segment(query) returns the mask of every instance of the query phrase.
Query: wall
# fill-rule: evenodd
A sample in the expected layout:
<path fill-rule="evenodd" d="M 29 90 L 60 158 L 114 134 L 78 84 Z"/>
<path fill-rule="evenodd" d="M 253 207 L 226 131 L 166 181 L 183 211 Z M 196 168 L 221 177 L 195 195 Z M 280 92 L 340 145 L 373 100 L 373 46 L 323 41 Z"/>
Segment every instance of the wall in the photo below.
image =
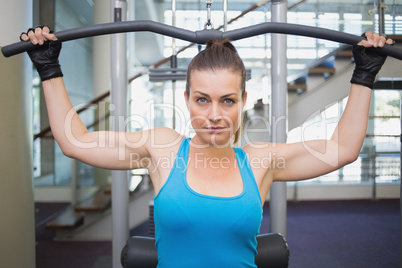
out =
<path fill-rule="evenodd" d="M 32 65 L 25 53 L 17 56 L 5 58 L 0 54 L 0 98 L 1 102 L 0 109 L 0 122 L 1 126 L 0 135 L 0 164 L 1 176 L 0 199 L 0 213 L 1 217 L 0 226 L 0 267 L 35 267 L 35 238 L 34 207 L 32 185 L 33 168 L 32 161 L 32 124 L 31 120 L 32 108 L 31 97 Z M 19 34 L 32 26 L 32 1 L 24 0 L 9 1 L 0 8 L 0 22 L 2 26 L 2 34 L 0 40 L 0 47 L 19 41 Z"/>

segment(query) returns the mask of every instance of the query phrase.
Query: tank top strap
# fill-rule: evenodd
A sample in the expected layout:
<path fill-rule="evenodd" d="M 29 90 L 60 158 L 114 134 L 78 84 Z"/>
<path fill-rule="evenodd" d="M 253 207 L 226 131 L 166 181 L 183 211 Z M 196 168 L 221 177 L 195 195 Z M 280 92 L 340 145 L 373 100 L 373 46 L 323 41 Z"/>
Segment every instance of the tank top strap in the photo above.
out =
<path fill-rule="evenodd" d="M 191 138 L 187 137 L 184 137 L 182 141 L 178 151 L 176 155 L 175 162 L 173 167 L 176 168 L 181 169 L 179 170 L 187 169 L 187 165 L 189 153 L 189 146 Z"/>
<path fill-rule="evenodd" d="M 185 177 L 187 168 L 188 157 L 189 149 L 189 142 L 190 138 L 186 137 L 181 141 L 181 142 L 180 146 L 176 154 L 176 156 L 172 164 L 172 167 L 168 177 L 163 185 L 159 191 L 154 198 L 156 201 L 159 197 L 165 190 L 165 188 L 174 187 L 172 188 L 177 187 L 178 183 L 180 183 L 181 179 L 179 178 Z"/>
<path fill-rule="evenodd" d="M 245 188 L 251 189 L 255 190 L 258 194 L 260 200 L 261 202 L 261 198 L 259 193 L 259 189 L 255 179 L 254 174 L 251 168 L 250 164 L 249 159 L 245 151 L 241 148 L 233 147 L 235 151 L 238 166 L 240 170 L 244 185 Z"/>

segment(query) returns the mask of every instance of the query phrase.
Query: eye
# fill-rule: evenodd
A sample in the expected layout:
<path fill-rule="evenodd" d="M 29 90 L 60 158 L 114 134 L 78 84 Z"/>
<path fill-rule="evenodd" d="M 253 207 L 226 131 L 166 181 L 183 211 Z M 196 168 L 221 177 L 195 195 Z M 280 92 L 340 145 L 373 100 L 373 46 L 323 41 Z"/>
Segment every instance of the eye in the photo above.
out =
<path fill-rule="evenodd" d="M 227 98 L 229 99 L 225 99 L 224 102 L 226 104 L 231 104 L 235 103 L 235 101 L 231 99 Z"/>
<path fill-rule="evenodd" d="M 199 98 L 196 100 L 196 102 L 201 103 L 206 103 L 207 102 L 206 98 L 201 98 L 203 97 Z"/>

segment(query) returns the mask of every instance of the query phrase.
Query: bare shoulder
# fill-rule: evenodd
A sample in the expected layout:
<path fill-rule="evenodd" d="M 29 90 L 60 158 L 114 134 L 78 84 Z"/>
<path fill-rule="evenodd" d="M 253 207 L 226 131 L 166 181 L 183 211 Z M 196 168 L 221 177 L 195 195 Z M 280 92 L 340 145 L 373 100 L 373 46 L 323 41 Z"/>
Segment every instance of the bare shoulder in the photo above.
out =
<path fill-rule="evenodd" d="M 140 158 L 154 158 L 159 156 L 168 155 L 173 152 L 177 150 L 180 145 L 182 140 L 184 137 L 176 131 L 172 129 L 165 127 L 160 127 L 158 128 L 135 132 L 131 132 L 125 133 L 124 137 L 121 138 L 130 151 L 140 156 Z"/>
<path fill-rule="evenodd" d="M 284 151 L 293 149 L 287 144 L 268 143 L 260 142 L 253 142 L 243 147 L 244 151 L 248 154 L 250 159 L 250 163 L 254 162 L 255 163 L 260 163 L 259 167 L 265 169 L 265 170 L 277 168 L 284 168 L 286 165 L 286 160 L 284 156 Z"/>
<path fill-rule="evenodd" d="M 260 142 L 253 142 L 244 146 L 243 149 L 247 154 L 250 157 L 264 158 L 271 157 L 275 152 L 275 145 L 270 143 Z"/>
<path fill-rule="evenodd" d="M 154 139 L 153 141 L 156 145 L 167 146 L 173 146 L 178 143 L 180 144 L 184 136 L 179 133 L 175 130 L 167 127 L 158 127 L 160 128 L 156 128 L 151 131 L 151 137 L 149 137 Z"/>
<path fill-rule="evenodd" d="M 265 173 L 269 168 L 275 155 L 274 151 L 274 147 L 273 145 L 269 143 L 258 142 L 254 142 L 248 144 L 243 147 L 243 149 L 246 153 L 249 159 L 250 164 L 254 172 L 256 173 L 260 172 Z"/>
<path fill-rule="evenodd" d="M 148 170 L 155 189 L 156 194 L 164 184 L 169 175 L 174 162 L 178 151 L 184 136 L 172 129 L 163 127 L 153 129 L 148 132 L 148 141 L 147 145 L 150 156 L 150 160 L 146 166 Z"/>
<path fill-rule="evenodd" d="M 165 151 L 169 153 L 173 151 L 177 151 L 184 137 L 184 136 L 179 133 L 176 131 L 170 128 L 164 127 L 161 127 L 150 130 L 148 136 L 148 148 L 150 152 L 161 151 Z"/>
<path fill-rule="evenodd" d="M 272 183 L 272 166 L 275 161 L 275 156 L 276 154 L 275 149 L 275 145 L 270 143 L 256 142 L 247 144 L 242 148 L 246 153 L 257 184 L 260 191 L 261 197 L 264 201 Z"/>

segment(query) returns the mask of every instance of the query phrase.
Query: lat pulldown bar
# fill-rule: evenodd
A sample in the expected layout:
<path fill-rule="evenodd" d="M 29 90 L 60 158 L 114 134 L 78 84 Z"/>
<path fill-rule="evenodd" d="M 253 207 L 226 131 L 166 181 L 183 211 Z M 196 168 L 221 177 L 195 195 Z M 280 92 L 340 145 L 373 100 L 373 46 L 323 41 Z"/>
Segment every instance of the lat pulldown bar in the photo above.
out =
<path fill-rule="evenodd" d="M 310 37 L 348 44 L 355 44 L 362 40 L 363 37 L 323 28 L 303 25 L 275 22 L 267 22 L 225 32 L 212 29 L 205 29 L 193 32 L 192 31 L 147 20 L 140 20 L 138 21 L 130 21 L 100 24 L 71 29 L 62 31 L 55 33 L 56 37 L 62 42 L 83 38 L 116 33 L 147 31 L 199 44 L 204 44 L 210 39 L 215 39 L 222 40 L 227 38 L 234 41 L 251 37 L 263 34 L 272 33 L 286 34 Z M 9 57 L 30 50 L 35 49 L 36 46 L 29 42 L 25 42 L 22 41 L 2 47 L 2 52 L 5 57 Z M 390 45 L 386 45 L 378 50 L 379 52 L 398 59 L 402 60 L 402 49 Z"/>

